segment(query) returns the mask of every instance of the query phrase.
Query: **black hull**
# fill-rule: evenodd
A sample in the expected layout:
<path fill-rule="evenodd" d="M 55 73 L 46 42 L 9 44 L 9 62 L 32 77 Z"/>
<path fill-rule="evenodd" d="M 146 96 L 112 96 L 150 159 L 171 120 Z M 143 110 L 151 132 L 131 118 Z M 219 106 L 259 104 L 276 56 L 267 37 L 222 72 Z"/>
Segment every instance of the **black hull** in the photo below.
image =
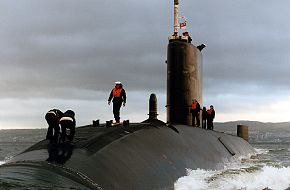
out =
<path fill-rule="evenodd" d="M 0 177 L 2 181 L 16 179 L 28 179 L 30 184 L 41 184 L 48 187 L 54 184 L 59 185 L 53 187 L 65 187 L 72 184 L 79 189 L 173 189 L 177 179 L 186 175 L 186 168 L 195 169 L 199 168 L 206 169 L 216 169 L 223 168 L 225 163 L 237 161 L 242 157 L 247 157 L 256 152 L 247 142 L 240 138 L 222 133 L 184 125 L 177 125 L 171 126 L 140 123 L 142 124 L 132 124 L 126 127 L 121 126 L 108 128 L 102 127 L 93 127 L 89 126 L 77 128 L 76 137 L 74 145 L 49 145 L 47 141 L 42 141 L 20 154 L 16 156 L 7 163 L 0 167 Z M 38 175 L 42 175 L 41 179 Z"/>

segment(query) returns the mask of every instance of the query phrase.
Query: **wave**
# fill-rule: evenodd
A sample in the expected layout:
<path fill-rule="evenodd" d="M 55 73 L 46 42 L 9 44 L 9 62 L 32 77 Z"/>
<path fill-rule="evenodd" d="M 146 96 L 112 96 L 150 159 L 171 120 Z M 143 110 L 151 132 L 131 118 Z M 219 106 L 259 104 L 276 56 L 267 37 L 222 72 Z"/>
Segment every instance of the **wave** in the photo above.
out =
<path fill-rule="evenodd" d="M 269 153 L 269 149 L 255 148 L 254 148 L 258 155 L 259 154 L 268 154 Z"/>
<path fill-rule="evenodd" d="M 249 190 L 266 189 L 270 189 L 281 190 L 289 188 L 290 174 L 290 167 L 285 167 L 263 166 L 259 167 L 257 166 L 253 166 L 249 168 L 232 169 L 228 169 L 216 171 L 199 169 L 195 170 L 187 170 L 188 175 L 179 179 L 175 184 L 175 190 L 207 190 L 209 189 L 214 190 L 218 190 L 222 189 L 227 190 L 238 189 Z"/>

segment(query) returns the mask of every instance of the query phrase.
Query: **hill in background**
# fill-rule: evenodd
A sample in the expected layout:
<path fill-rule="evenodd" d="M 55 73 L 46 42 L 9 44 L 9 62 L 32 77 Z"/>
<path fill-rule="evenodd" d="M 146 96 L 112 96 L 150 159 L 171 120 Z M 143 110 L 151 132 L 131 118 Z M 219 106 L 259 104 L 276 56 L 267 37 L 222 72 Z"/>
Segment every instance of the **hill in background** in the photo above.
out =
<path fill-rule="evenodd" d="M 290 122 L 273 123 L 269 122 L 263 123 L 264 122 L 252 121 L 231 121 L 229 122 L 215 122 L 214 125 L 214 129 L 217 131 L 237 131 L 237 125 L 245 125 L 249 127 L 249 132 L 252 131 L 268 132 L 277 131 L 285 131 L 290 132 Z"/>

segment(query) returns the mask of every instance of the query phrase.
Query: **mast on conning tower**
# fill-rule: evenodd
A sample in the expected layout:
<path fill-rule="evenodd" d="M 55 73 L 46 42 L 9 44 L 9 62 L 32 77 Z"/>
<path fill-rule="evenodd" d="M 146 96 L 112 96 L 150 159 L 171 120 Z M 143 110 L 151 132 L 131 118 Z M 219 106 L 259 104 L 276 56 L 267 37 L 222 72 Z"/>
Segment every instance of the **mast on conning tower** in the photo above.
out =
<path fill-rule="evenodd" d="M 191 43 L 191 39 L 189 35 L 186 31 L 178 35 L 179 29 L 185 29 L 181 26 L 186 26 L 186 22 L 182 23 L 179 26 L 178 19 L 178 7 L 179 3 L 178 0 L 174 0 L 174 31 L 173 35 L 169 36 L 169 41 L 167 49 L 167 102 L 166 106 L 167 112 L 167 123 L 175 124 L 192 125 L 192 113 L 190 112 L 192 101 L 195 98 L 202 106 L 202 75 L 201 54 L 200 50 Z"/>
<path fill-rule="evenodd" d="M 184 32 L 187 34 L 180 36 L 178 34 L 178 32 L 180 28 L 180 25 L 178 21 L 179 21 L 178 18 L 179 20 L 178 12 L 179 14 L 178 10 L 179 2 L 178 0 L 174 0 L 174 32 L 172 36 L 169 36 L 169 41 L 174 40 L 180 40 L 185 41 L 190 43 L 191 42 L 191 38 L 189 37 L 187 32 Z M 185 23 L 186 25 L 186 20 Z"/>
<path fill-rule="evenodd" d="M 178 19 L 178 4 L 179 4 L 178 0 L 174 0 L 174 36 L 177 36 L 178 34 L 178 26 L 179 28 Z"/>

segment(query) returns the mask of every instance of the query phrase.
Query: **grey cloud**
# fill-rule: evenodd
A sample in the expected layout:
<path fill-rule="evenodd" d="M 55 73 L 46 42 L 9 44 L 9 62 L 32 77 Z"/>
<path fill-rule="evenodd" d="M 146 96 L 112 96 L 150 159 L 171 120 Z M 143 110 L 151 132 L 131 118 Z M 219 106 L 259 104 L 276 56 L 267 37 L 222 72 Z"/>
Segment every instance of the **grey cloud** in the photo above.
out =
<path fill-rule="evenodd" d="M 19 1 L 2 2 L 2 8 L 6 14 L 7 21 L 1 24 L 3 29 L 0 36 L 3 40 L 1 65 L 7 69 L 2 69 L 2 80 L 1 87 L 5 88 L 5 92 L 2 92 L 2 96 L 21 95 L 18 91 L 25 93 L 29 91 L 33 92 L 38 91 L 44 93 L 28 93 L 33 96 L 50 94 L 54 97 L 51 93 L 53 88 L 69 88 L 106 90 L 116 80 L 122 80 L 128 82 L 128 88 L 135 89 L 158 89 L 165 84 L 162 80 L 165 78 L 164 71 L 165 51 L 167 35 L 163 36 L 165 23 L 158 20 L 165 17 L 161 15 L 155 18 L 149 15 L 158 14 L 158 9 L 152 9 L 151 5 L 160 6 L 159 2 L 152 2 L 152 4 L 129 2 L 124 3 L 112 1 L 101 2 L 89 1 L 37 1 L 28 1 L 24 3 Z M 7 71 L 13 75 L 6 76 Z M 67 96 L 63 92 L 60 97 Z M 158 40 L 163 38 L 163 42 Z M 143 16 L 148 14 L 147 18 Z"/>
<path fill-rule="evenodd" d="M 173 3 L 169 1 L 129 1 L 57 0 L 29 0 L 25 1 L 15 0 L 0 1 L 1 16 L 0 21 L 0 68 L 0 98 L 11 98 L 36 97 L 81 100 L 105 99 L 115 80 L 122 80 L 127 91 L 147 91 L 165 94 L 166 88 L 166 57 L 167 37 L 172 34 L 172 22 Z M 208 47 L 203 51 L 204 85 L 205 102 L 214 102 L 215 97 L 245 95 L 249 93 L 254 96 L 261 92 L 275 95 L 281 92 L 288 94 L 287 86 L 289 82 L 288 72 L 290 69 L 288 65 L 290 44 L 290 27 L 283 21 L 290 16 L 288 1 L 282 0 L 278 2 L 255 0 L 233 1 L 229 0 L 217 1 L 206 0 L 200 1 L 185 0 L 180 2 L 180 15 L 186 16 L 188 20 L 188 30 L 193 39 L 194 44 L 206 43 Z"/>

